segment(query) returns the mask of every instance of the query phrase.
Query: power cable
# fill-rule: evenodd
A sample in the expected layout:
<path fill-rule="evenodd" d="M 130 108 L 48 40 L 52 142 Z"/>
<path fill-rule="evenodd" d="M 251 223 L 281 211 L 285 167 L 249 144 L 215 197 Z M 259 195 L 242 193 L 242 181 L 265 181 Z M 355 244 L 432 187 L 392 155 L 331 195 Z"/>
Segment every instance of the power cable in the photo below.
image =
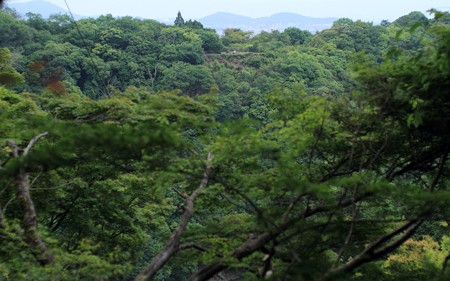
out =
<path fill-rule="evenodd" d="M 90 50 L 81 32 L 77 23 L 69 6 L 67 0 L 64 0 L 66 6 L 70 15 L 70 16 L 80 38 L 81 39 L 85 49 L 87 52 L 93 68 L 94 68 L 97 79 L 97 80 L 101 81 L 101 83 L 107 96 L 110 97 L 110 95 L 106 85 L 103 79 L 100 79 L 100 76 L 98 68 L 93 58 Z"/>

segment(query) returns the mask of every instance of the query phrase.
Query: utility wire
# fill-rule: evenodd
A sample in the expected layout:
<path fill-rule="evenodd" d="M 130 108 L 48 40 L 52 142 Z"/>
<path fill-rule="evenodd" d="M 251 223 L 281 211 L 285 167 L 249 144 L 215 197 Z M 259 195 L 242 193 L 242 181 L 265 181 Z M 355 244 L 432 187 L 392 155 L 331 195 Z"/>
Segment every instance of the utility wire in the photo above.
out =
<path fill-rule="evenodd" d="M 96 73 L 97 80 L 101 82 L 101 86 L 104 88 L 105 94 L 109 97 L 111 96 L 110 95 L 106 85 L 104 82 L 104 80 L 100 78 L 98 67 L 95 62 L 92 56 L 90 49 L 87 44 L 81 32 L 77 23 L 69 6 L 67 0 L 64 0 L 65 4 L 67 8 L 73 23 L 77 31 L 77 32 L 81 39 L 85 49 L 87 52 L 93 68 L 95 71 L 95 75 Z"/>

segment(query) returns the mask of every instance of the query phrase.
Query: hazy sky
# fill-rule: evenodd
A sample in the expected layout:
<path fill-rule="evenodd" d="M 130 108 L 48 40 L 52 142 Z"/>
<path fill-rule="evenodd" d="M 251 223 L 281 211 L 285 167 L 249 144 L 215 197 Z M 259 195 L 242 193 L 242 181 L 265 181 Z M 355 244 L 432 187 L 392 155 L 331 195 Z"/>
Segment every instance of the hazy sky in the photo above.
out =
<path fill-rule="evenodd" d="M 367 21 L 378 22 L 383 19 L 393 20 L 412 11 L 418 11 L 425 12 L 431 8 L 437 8 L 441 10 L 450 10 L 450 0 L 128 0 L 124 1 L 112 0 L 67 0 L 72 12 L 81 15 L 92 16 L 110 13 L 115 16 L 129 15 L 155 19 L 174 18 L 179 10 L 185 19 L 197 19 L 219 11 L 228 12 L 254 17 L 268 16 L 278 12 L 293 12 L 307 16 L 318 17 L 347 17 L 355 20 L 359 19 Z M 61 6 L 65 7 L 64 0 L 45 0 Z M 30 0 L 9 0 L 9 2 L 26 2 Z"/>

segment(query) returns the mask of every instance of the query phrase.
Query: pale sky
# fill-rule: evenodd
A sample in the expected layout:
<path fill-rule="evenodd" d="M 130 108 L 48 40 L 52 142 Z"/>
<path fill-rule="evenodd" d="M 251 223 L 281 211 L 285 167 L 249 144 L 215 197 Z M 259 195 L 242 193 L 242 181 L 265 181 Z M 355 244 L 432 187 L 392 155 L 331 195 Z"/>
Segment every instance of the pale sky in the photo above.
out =
<path fill-rule="evenodd" d="M 292 12 L 311 17 L 347 17 L 355 20 L 360 19 L 366 21 L 378 22 L 384 19 L 393 20 L 412 11 L 420 11 L 425 13 L 431 8 L 448 11 L 450 7 L 450 0 L 128 0 L 124 1 L 110 0 L 66 0 L 73 13 L 85 16 L 95 16 L 105 14 L 111 14 L 115 16 L 123 16 L 127 15 L 153 19 L 174 18 L 179 10 L 185 19 L 197 19 L 218 12 L 228 12 L 253 17 L 269 16 L 279 12 Z M 64 0 L 46 0 L 59 6 L 65 8 Z M 7 0 L 7 2 L 26 2 L 30 0 Z"/>

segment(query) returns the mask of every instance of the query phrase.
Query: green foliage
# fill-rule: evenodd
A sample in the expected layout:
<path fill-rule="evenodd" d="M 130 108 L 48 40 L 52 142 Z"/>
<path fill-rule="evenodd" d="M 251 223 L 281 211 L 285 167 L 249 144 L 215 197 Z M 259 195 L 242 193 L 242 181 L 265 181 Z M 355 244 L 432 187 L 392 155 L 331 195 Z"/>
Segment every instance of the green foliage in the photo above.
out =
<path fill-rule="evenodd" d="M 386 114 L 402 121 L 409 127 L 416 127 L 421 133 L 435 135 L 447 134 L 449 128 L 447 119 L 449 99 L 446 93 L 449 86 L 449 73 L 448 38 L 450 38 L 449 27 L 445 25 L 436 25 L 429 29 L 434 36 L 433 41 L 415 57 L 400 55 L 393 59 L 389 60 L 377 67 L 364 65 L 355 68 L 359 78 L 365 85 L 365 91 L 370 91 L 372 100 Z"/>
<path fill-rule="evenodd" d="M 322 31 L 311 40 L 316 41 L 322 41 L 324 43 L 331 43 L 335 44 L 336 48 L 342 50 L 352 52 L 358 52 L 363 51 L 379 59 L 381 58 L 382 52 L 385 47 L 386 41 L 384 34 L 386 32 L 385 28 L 379 26 L 375 26 L 371 23 L 359 21 L 353 21 L 346 18 L 336 20 L 331 29 Z"/>
<path fill-rule="evenodd" d="M 24 22 L 19 20 L 15 18 L 11 15 L 0 11 L 0 29 L 4 31 L 9 31 L 0 33 L 0 47 L 2 48 L 6 47 L 11 49 L 15 47 L 18 47 L 22 49 L 26 45 L 31 43 L 31 39 L 32 31 Z"/>
<path fill-rule="evenodd" d="M 123 253 L 116 251 L 110 252 L 108 257 L 101 258 L 93 253 L 98 246 L 88 241 L 82 241 L 75 251 L 69 253 L 63 250 L 55 249 L 56 259 L 54 263 L 51 267 L 42 267 L 36 264 L 35 257 L 30 254 L 27 246 L 21 241 L 22 235 L 19 231 L 20 226 L 16 223 L 7 226 L 5 232 L 8 237 L 2 241 L 2 260 L 0 264 L 0 275 L 3 280 L 50 280 L 56 278 L 60 278 L 66 280 L 119 280 L 129 269 L 130 265 L 127 263 L 120 263 L 119 260 L 123 257 Z"/>
<path fill-rule="evenodd" d="M 181 12 L 178 12 L 177 16 L 174 22 L 174 25 L 180 27 L 181 27 L 185 26 L 185 22 L 181 14 Z"/>
<path fill-rule="evenodd" d="M 203 64 L 203 50 L 199 41 L 194 43 L 183 43 L 175 45 L 168 45 L 162 50 L 161 57 L 164 61 L 171 63 L 179 62 L 183 62 L 195 65 Z"/>
<path fill-rule="evenodd" d="M 214 81 L 210 73 L 209 69 L 204 66 L 198 66 L 185 63 L 181 62 L 177 62 L 169 68 L 163 72 L 164 76 L 161 81 L 162 88 L 167 90 L 175 88 L 176 89 L 180 89 L 182 92 L 191 96 L 208 93 L 213 85 Z"/>
<path fill-rule="evenodd" d="M 202 46 L 203 50 L 207 53 L 219 53 L 224 47 L 219 37 L 215 31 L 211 29 L 198 29 L 198 27 L 195 31 L 199 36 L 202 42 Z"/>
<path fill-rule="evenodd" d="M 202 29 L 204 28 L 202 24 L 199 22 L 195 20 L 194 21 L 190 20 L 186 22 L 185 21 L 185 26 L 193 29 Z"/>
<path fill-rule="evenodd" d="M 225 29 L 223 32 L 224 34 L 222 38 L 222 43 L 226 46 L 230 46 L 233 44 L 241 44 L 247 42 L 250 37 L 253 34 L 250 32 L 246 32 L 239 29 Z"/>
<path fill-rule="evenodd" d="M 307 39 L 308 41 L 308 38 L 312 37 L 312 34 L 307 31 L 301 30 L 297 28 L 288 28 L 284 30 L 283 33 L 289 36 L 289 41 L 291 45 L 299 45 L 304 44 Z"/>
<path fill-rule="evenodd" d="M 24 82 L 24 78 L 13 68 L 11 58 L 11 52 L 6 48 L 1 48 L 0 51 L 0 85 L 9 86 L 19 84 Z"/>
<path fill-rule="evenodd" d="M 401 17 L 394 21 L 393 24 L 399 27 L 410 27 L 413 25 L 418 24 L 422 24 L 426 25 L 429 21 L 427 17 L 422 13 L 417 11 L 413 11 L 415 12 L 412 12 L 407 15 Z"/>
<path fill-rule="evenodd" d="M 389 256 L 383 266 L 388 270 L 387 275 L 393 275 L 393 272 L 399 273 L 403 271 L 405 275 L 409 272 L 416 276 L 413 278 L 421 279 L 428 278 L 432 279 L 434 275 L 440 275 L 435 273 L 440 271 L 449 250 L 448 246 L 449 238 L 445 236 L 442 241 L 443 245 L 441 246 L 430 237 L 426 235 L 422 240 L 418 241 L 412 239 L 405 242 L 405 244 L 399 249 L 398 253 Z M 420 272 L 422 276 L 417 276 L 418 272 Z"/>
<path fill-rule="evenodd" d="M 47 280 L 57 273 L 65 280 L 117 280 L 130 272 L 132 264 L 136 264 L 141 255 L 142 245 L 148 241 L 152 230 L 159 234 L 161 209 L 171 210 L 171 200 L 161 198 L 163 190 L 159 189 L 167 183 L 160 182 L 164 173 L 157 170 L 166 167 L 168 158 L 175 156 L 166 149 L 174 152 L 173 147 L 188 147 L 187 143 L 180 146 L 179 136 L 172 129 L 199 126 L 212 122 L 205 117 L 210 115 L 210 108 L 186 97 L 179 97 L 172 93 L 150 94 L 144 91 L 137 95 L 130 91 L 117 97 L 95 101 L 76 94 L 67 94 L 61 97 L 49 94 L 37 97 L 32 95 L 25 96 L 1 89 L 2 118 L 0 139 L 12 138 L 23 146 L 36 134 L 45 130 L 49 131 L 49 137 L 29 153 L 24 164 L 8 160 L 7 149 L 3 150 L 0 164 L 5 164 L 0 172 L 0 179 L 7 191 L 2 193 L 1 206 L 8 205 L 13 189 L 8 179 L 20 165 L 41 178 L 33 187 L 33 197 L 40 214 L 43 229 L 49 232 L 48 240 L 57 259 L 51 266 L 42 269 L 31 254 L 25 259 L 13 254 L 20 252 L 27 253 L 27 247 L 14 241 L 9 242 L 10 250 L 5 249 L 4 255 L 9 255 L 2 265 L 6 280 Z M 7 222 L 20 218 L 20 211 L 14 206 L 7 214 Z M 3 233 L 9 235 L 10 229 L 2 228 Z M 13 231 L 20 231 L 20 226 L 16 224 Z M 13 232 L 11 238 L 21 240 Z"/>
<path fill-rule="evenodd" d="M 213 31 L 192 20 L 185 22 L 179 12 L 174 26 L 166 26 L 154 21 L 105 16 L 77 21 L 81 39 L 66 15 L 54 15 L 48 21 L 37 15 L 21 20 L 1 12 L 0 25 L 18 33 L 4 33 L 0 53 L 0 81 L 11 86 L 13 90 L 0 87 L 0 280 L 131 280 L 157 256 L 185 219 L 189 211 L 193 212 L 174 247 L 174 253 L 154 280 L 184 280 L 197 271 L 227 269 L 221 274 L 258 281 L 270 274 L 272 280 L 446 280 L 449 245 L 448 221 L 450 197 L 448 193 L 449 116 L 450 36 L 447 13 L 435 12 L 435 19 L 427 20 L 417 12 L 383 26 L 347 19 L 336 20 L 332 28 L 314 34 L 294 28 L 255 34 L 236 29 L 227 29 L 221 38 Z M 21 173 L 27 174 L 41 236 L 56 259 L 45 267 L 41 266 L 27 244 L 22 206 L 16 197 L 17 177 Z M 6 140 L 13 140 L 19 147 L 20 157 L 13 157 Z M 213 154 L 210 170 L 205 168 L 205 156 Z M 33 138 L 44 132 L 49 132 L 37 140 Z"/>

